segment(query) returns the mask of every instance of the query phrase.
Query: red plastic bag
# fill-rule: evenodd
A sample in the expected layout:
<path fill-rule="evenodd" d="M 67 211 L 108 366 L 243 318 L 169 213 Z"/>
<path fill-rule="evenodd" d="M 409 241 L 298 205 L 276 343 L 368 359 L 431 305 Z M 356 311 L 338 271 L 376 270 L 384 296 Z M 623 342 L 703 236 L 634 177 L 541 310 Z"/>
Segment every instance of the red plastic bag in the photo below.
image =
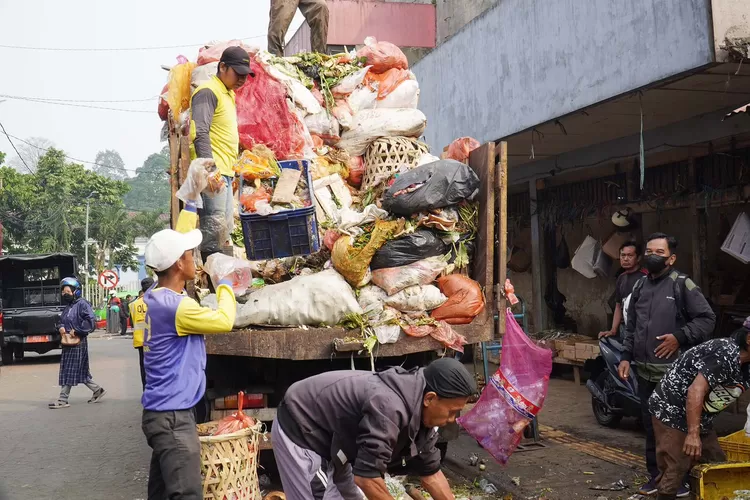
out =
<path fill-rule="evenodd" d="M 243 45 L 242 41 L 236 39 L 209 46 L 205 46 L 199 49 L 199 53 L 197 61 L 197 65 L 200 66 L 214 62 L 218 62 L 220 59 L 223 52 L 228 48 L 234 46 L 241 46 L 247 50 L 250 48 Z"/>
<path fill-rule="evenodd" d="M 234 433 L 244 429 L 254 427 L 256 423 L 254 419 L 246 415 L 242 411 L 244 400 L 244 392 L 238 392 L 238 411 L 220 420 L 217 429 L 212 435 L 216 436 Z"/>
<path fill-rule="evenodd" d="M 251 57 L 250 66 L 256 77 L 247 79 L 246 83 L 235 92 L 239 135 L 240 142 L 244 149 L 251 149 L 257 144 L 264 144 L 272 150 L 278 160 L 301 158 L 309 139 L 312 148 L 312 140 L 298 117 L 292 112 L 287 104 L 287 93 L 284 85 L 269 75 L 258 61 Z"/>
<path fill-rule="evenodd" d="M 453 159 L 462 163 L 466 163 L 471 152 L 479 147 L 480 143 L 476 140 L 470 137 L 463 137 L 453 141 L 449 147 L 446 156 L 447 159 Z"/>
<path fill-rule="evenodd" d="M 377 90 L 378 94 L 377 99 L 382 101 L 402 83 L 411 78 L 410 72 L 408 70 L 396 68 L 392 68 L 382 73 L 376 73 L 371 70 L 367 73 L 365 80 L 366 84 L 373 90 Z"/>
<path fill-rule="evenodd" d="M 169 109 L 169 105 L 166 99 L 164 99 L 168 91 L 169 84 L 168 83 L 164 85 L 159 97 L 158 108 L 158 115 L 162 121 L 167 121 Z"/>
<path fill-rule="evenodd" d="M 324 237 L 324 243 L 325 247 L 332 251 L 335 243 L 341 236 L 341 233 L 335 230 L 330 229 L 326 231 Z"/>
<path fill-rule="evenodd" d="M 395 45 L 389 42 L 379 42 L 373 37 L 367 37 L 365 40 L 365 46 L 356 52 L 358 58 L 365 57 L 366 61 L 365 65 L 372 66 L 371 71 L 374 73 L 383 73 L 392 68 L 408 69 L 408 62 L 406 57 L 402 51 Z"/>
<path fill-rule="evenodd" d="M 253 213 L 257 211 L 256 205 L 259 201 L 263 200 L 270 203 L 272 196 L 272 191 L 264 186 L 257 189 L 251 194 L 243 194 L 240 198 L 240 203 L 243 207 L 245 211 Z"/>
<path fill-rule="evenodd" d="M 472 323 L 470 322 L 485 309 L 485 298 L 479 283 L 466 276 L 459 274 L 452 274 L 438 279 L 437 283 L 442 293 L 448 297 L 448 301 L 431 312 L 431 316 L 438 320 L 443 320 L 452 325 Z"/>
<path fill-rule="evenodd" d="M 449 325 L 443 321 L 439 321 L 435 324 L 417 325 L 408 324 L 402 328 L 407 335 L 414 337 L 423 337 L 429 335 L 447 347 L 463 354 L 464 350 L 463 346 L 467 343 L 466 338 L 458 333 Z"/>
<path fill-rule="evenodd" d="M 350 185 L 356 188 L 360 187 L 362 182 L 365 171 L 364 161 L 361 156 L 355 156 L 351 157 L 347 165 L 349 170 L 349 176 L 347 180 Z"/>
<path fill-rule="evenodd" d="M 500 368 L 489 380 L 478 402 L 472 410 L 458 419 L 459 424 L 484 448 L 501 464 L 505 464 L 522 439 L 524 429 L 541 410 L 546 394 L 552 366 L 552 351 L 542 348 L 531 342 L 516 321 L 511 310 L 506 309 L 506 333 L 503 339 L 503 349 Z"/>

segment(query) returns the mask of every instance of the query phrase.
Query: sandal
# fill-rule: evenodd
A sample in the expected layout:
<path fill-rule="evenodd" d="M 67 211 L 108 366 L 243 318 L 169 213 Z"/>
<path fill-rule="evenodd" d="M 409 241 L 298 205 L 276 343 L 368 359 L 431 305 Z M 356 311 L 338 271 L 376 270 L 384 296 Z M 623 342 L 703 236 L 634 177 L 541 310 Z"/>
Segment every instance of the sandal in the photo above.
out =
<path fill-rule="evenodd" d="M 51 409 L 59 409 L 66 408 L 70 407 L 70 405 L 67 401 L 58 400 L 56 401 L 48 404 L 48 408 Z"/>
<path fill-rule="evenodd" d="M 99 389 L 99 390 L 95 392 L 90 400 L 88 400 L 88 403 L 96 403 L 100 401 L 102 397 L 106 394 L 106 390 L 102 388 Z"/>

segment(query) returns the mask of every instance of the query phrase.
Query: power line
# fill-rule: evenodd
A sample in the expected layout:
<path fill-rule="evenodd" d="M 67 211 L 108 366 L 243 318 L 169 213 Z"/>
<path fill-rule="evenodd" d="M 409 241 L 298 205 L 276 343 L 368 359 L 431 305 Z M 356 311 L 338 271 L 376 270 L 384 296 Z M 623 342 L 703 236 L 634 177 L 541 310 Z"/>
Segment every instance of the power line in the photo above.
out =
<path fill-rule="evenodd" d="M 20 153 L 11 139 L 11 136 L 8 134 L 3 125 L 1 121 L 0 123 L 0 127 L 10 143 L 12 147 L 22 162 L 29 172 L 33 175 L 34 173 L 23 158 Z"/>
<path fill-rule="evenodd" d="M 131 103 L 152 101 L 157 99 L 161 96 L 153 96 L 148 98 L 142 99 L 111 100 L 99 100 L 77 99 L 69 99 L 51 98 L 28 96 L 21 96 L 0 94 L 0 97 L 12 99 L 29 100 L 35 100 L 59 102 L 70 103 Z"/>
<path fill-rule="evenodd" d="M 98 48 L 88 47 L 84 48 L 80 47 L 37 47 L 29 46 L 7 45 L 0 44 L 0 48 L 16 50 L 39 51 L 62 52 L 104 52 L 119 51 L 123 52 L 132 51 L 142 51 L 186 48 L 207 45 L 204 43 L 195 43 L 191 44 L 166 46 L 126 47 L 127 48 Z M 257 35 L 239 39 L 242 41 L 261 38 L 264 38 L 268 35 Z"/>
<path fill-rule="evenodd" d="M 117 111 L 123 112 L 155 114 L 154 111 L 130 109 L 124 108 L 118 108 L 101 106 L 97 106 L 85 104 L 80 104 L 69 102 L 54 101 L 41 98 L 35 98 L 15 96 L 5 95 L 0 95 L 0 97 L 22 101 L 39 103 L 82 108 L 96 109 L 100 110 Z"/>

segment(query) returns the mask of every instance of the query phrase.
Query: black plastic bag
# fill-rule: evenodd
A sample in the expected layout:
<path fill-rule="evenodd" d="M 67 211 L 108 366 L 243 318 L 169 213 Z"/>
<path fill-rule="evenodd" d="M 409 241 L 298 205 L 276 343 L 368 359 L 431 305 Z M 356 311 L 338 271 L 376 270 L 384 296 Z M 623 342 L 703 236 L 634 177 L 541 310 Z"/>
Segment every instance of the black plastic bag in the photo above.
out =
<path fill-rule="evenodd" d="M 569 267 L 571 263 L 571 260 L 568 246 L 564 234 L 561 238 L 560 242 L 557 246 L 555 254 L 555 264 L 557 268 L 561 269 L 565 269 Z"/>
<path fill-rule="evenodd" d="M 442 239 L 430 230 L 422 229 L 401 238 L 386 242 L 381 248 L 376 251 L 370 263 L 371 270 L 405 266 L 426 258 L 444 255 L 451 251 L 451 246 L 444 243 Z"/>
<path fill-rule="evenodd" d="M 480 182 L 478 177 L 468 165 L 452 160 L 441 160 L 423 165 L 398 176 L 393 184 L 384 195 L 382 205 L 386 211 L 400 215 L 409 215 L 420 212 L 455 205 L 465 200 L 471 200 L 477 195 Z"/>

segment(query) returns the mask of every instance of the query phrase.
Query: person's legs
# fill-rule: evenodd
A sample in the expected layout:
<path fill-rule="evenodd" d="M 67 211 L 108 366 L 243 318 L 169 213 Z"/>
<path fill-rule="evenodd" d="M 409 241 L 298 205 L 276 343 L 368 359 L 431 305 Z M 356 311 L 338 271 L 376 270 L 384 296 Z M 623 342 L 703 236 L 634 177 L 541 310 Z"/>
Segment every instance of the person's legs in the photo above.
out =
<path fill-rule="evenodd" d="M 358 488 L 354 482 L 352 471 L 351 464 L 347 463 L 340 467 L 337 467 L 331 464 L 328 469 L 328 485 L 324 496 L 324 500 L 359 500 L 361 496 Z"/>
<path fill-rule="evenodd" d="M 673 500 L 683 486 L 686 475 L 691 470 L 692 460 L 683 451 L 686 434 L 664 424 L 656 418 L 651 418 L 656 438 L 657 458 L 661 473 L 658 479 L 658 500 Z"/>
<path fill-rule="evenodd" d="M 92 397 L 88 401 L 88 403 L 96 403 L 106 394 L 106 390 L 100 386 L 91 379 L 87 382 L 84 383 L 93 393 Z"/>
<path fill-rule="evenodd" d="M 321 457 L 312 451 L 299 447 L 284 433 L 276 418 L 272 425 L 272 439 L 274 451 L 274 455 L 281 479 L 284 492 L 288 500 L 322 500 L 326 494 L 328 483 L 328 476 L 321 470 L 322 461 Z"/>
<path fill-rule="evenodd" d="M 124 336 L 125 335 L 127 334 L 127 317 L 121 317 L 120 320 L 120 327 L 121 327 L 120 331 L 120 335 Z"/>
<path fill-rule="evenodd" d="M 225 192 L 226 193 L 225 200 L 225 216 L 226 232 L 224 241 L 222 243 L 224 253 L 229 256 L 233 256 L 233 245 L 231 237 L 235 224 L 235 219 L 234 217 L 235 213 L 234 194 L 232 188 L 232 178 L 228 176 L 223 176 L 224 181 L 227 188 Z"/>
<path fill-rule="evenodd" d="M 164 488 L 163 498 L 178 498 L 186 500 L 202 500 L 202 484 L 200 462 L 200 444 L 197 433 L 195 419 L 192 410 L 183 410 L 168 412 L 156 412 L 144 411 L 142 423 L 143 430 L 158 462 Z M 154 491 L 158 490 L 160 486 L 157 482 L 153 487 Z M 152 491 L 151 483 L 148 492 Z"/>
<path fill-rule="evenodd" d="M 271 0 L 270 15 L 268 33 L 268 51 L 277 56 L 284 56 L 284 46 L 285 36 L 296 12 L 298 5 L 298 0 Z"/>
<path fill-rule="evenodd" d="M 646 435 L 646 461 L 647 469 L 651 479 L 655 479 L 660 473 L 656 458 L 656 445 L 652 421 L 652 417 L 648 408 L 648 400 L 655 389 L 657 384 L 638 377 L 638 386 L 639 396 L 641 403 L 641 411 L 643 424 Z"/>
<path fill-rule="evenodd" d="M 71 385 L 62 385 L 61 388 L 60 394 L 55 402 L 48 404 L 48 408 L 53 409 L 65 408 L 69 407 L 68 401 L 71 388 Z"/>
<path fill-rule="evenodd" d="M 309 26 L 311 31 L 311 47 L 313 52 L 327 53 L 327 39 L 329 20 L 329 11 L 325 0 L 300 0 L 299 7 Z"/>
<path fill-rule="evenodd" d="M 148 500 L 163 500 L 165 497 L 165 488 L 164 479 L 161 473 L 161 469 L 157 453 L 153 450 L 152 452 L 147 490 L 148 494 Z"/>
<path fill-rule="evenodd" d="M 701 437 L 702 445 L 701 463 L 711 463 L 726 462 L 726 454 L 719 444 L 718 437 L 715 431 L 711 430 Z"/>
<path fill-rule="evenodd" d="M 144 360 L 143 347 L 141 346 L 136 348 L 138 352 L 139 358 L 140 372 L 143 390 L 145 390 L 145 373 Z"/>

